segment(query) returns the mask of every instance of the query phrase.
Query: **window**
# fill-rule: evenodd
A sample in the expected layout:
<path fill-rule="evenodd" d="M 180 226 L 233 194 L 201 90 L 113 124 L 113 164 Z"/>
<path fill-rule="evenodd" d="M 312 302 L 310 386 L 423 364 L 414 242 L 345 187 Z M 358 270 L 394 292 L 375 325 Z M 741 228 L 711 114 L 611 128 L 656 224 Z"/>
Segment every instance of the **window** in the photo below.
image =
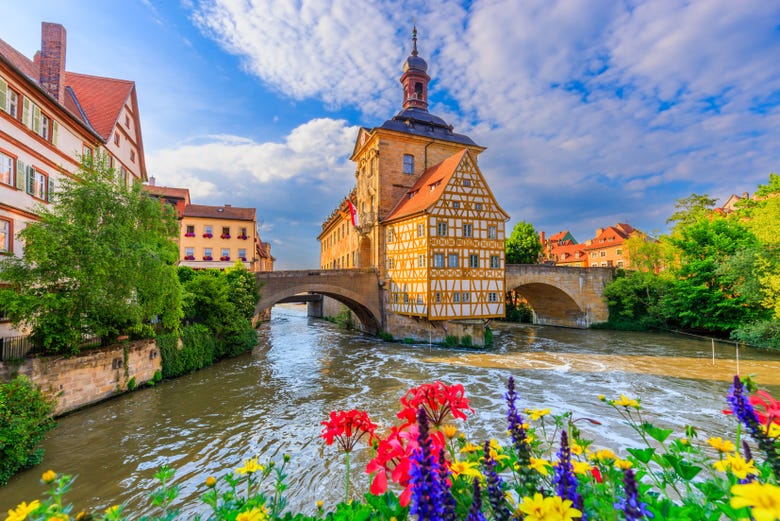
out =
<path fill-rule="evenodd" d="M 422 295 L 418 295 L 416 301 L 416 302 L 418 305 L 422 305 L 423 304 L 423 300 Z"/>
<path fill-rule="evenodd" d="M 417 229 L 417 237 L 423 237 L 424 235 L 424 225 L 422 224 L 418 224 Z"/>
<path fill-rule="evenodd" d="M 190 247 L 186 248 L 185 249 L 185 260 L 194 260 L 194 248 Z"/>
<path fill-rule="evenodd" d="M 245 227 L 241 227 L 240 229 L 240 233 L 238 237 L 240 239 L 244 239 L 244 240 L 248 238 L 247 233 L 247 228 Z"/>
<path fill-rule="evenodd" d="M 399 296 L 398 293 L 394 293 L 393 296 L 393 302 L 394 304 L 398 304 L 399 300 Z"/>
<path fill-rule="evenodd" d="M 185 237 L 194 237 L 195 235 L 195 229 L 194 225 L 187 225 L 186 228 Z"/>
<path fill-rule="evenodd" d="M 463 237 L 472 237 L 473 233 L 473 225 L 469 223 L 465 224 L 463 224 Z"/>
<path fill-rule="evenodd" d="M 212 248 L 204 248 L 203 260 L 212 260 Z"/>
<path fill-rule="evenodd" d="M 436 292 L 434 296 L 435 296 L 435 303 L 441 303 L 441 292 Z"/>
<path fill-rule="evenodd" d="M 120 138 L 119 133 L 118 131 L 115 131 L 113 140 L 115 145 L 118 146 L 119 146 L 120 142 Z"/>
<path fill-rule="evenodd" d="M 388 257 L 387 262 L 387 268 L 389 269 L 393 269 L 394 267 L 394 260 L 392 257 Z"/>
<path fill-rule="evenodd" d="M 487 227 L 488 231 L 488 238 L 491 239 L 496 239 L 497 237 L 497 233 L 496 226 L 491 225 Z"/>
<path fill-rule="evenodd" d="M 130 153 L 130 158 L 131 162 L 135 163 L 135 159 L 136 153 L 135 155 L 135 150 L 131 150 Z"/>
<path fill-rule="evenodd" d="M 421 255 L 418 255 L 418 267 L 425 267 L 425 255 Z"/>
<path fill-rule="evenodd" d="M 203 237 L 208 238 L 214 237 L 213 236 L 213 230 L 211 225 L 205 225 L 204 228 L 204 232 Z"/>
<path fill-rule="evenodd" d="M 479 255 L 477 254 L 470 254 L 469 257 L 469 267 L 472 268 L 479 268 Z"/>
<path fill-rule="evenodd" d="M 389 228 L 387 232 L 387 241 L 388 243 L 392 243 L 394 240 L 394 232 L 392 228 Z"/>
<path fill-rule="evenodd" d="M 130 126 L 130 119 L 128 115 L 126 113 L 125 118 L 125 125 L 128 129 Z"/>
<path fill-rule="evenodd" d="M 591 252 L 591 258 L 595 258 L 597 257 L 597 253 L 595 252 Z"/>
<path fill-rule="evenodd" d="M 452 207 L 455 209 L 459 209 L 460 207 L 460 202 L 458 201 L 453 201 L 452 203 Z"/>
<path fill-rule="evenodd" d="M 230 259 L 230 252 L 229 248 L 222 248 L 221 251 L 221 255 L 220 260 L 225 261 L 229 261 Z"/>
<path fill-rule="evenodd" d="M 437 223 L 437 235 L 440 236 L 447 236 L 448 229 L 447 224 L 447 223 L 442 221 Z"/>
<path fill-rule="evenodd" d="M 8 185 L 13 185 L 13 178 L 15 159 L 2 153 L 0 153 L 0 183 Z"/>
<path fill-rule="evenodd" d="M 622 254 L 622 249 L 617 249 L 616 251 L 616 255 L 621 256 Z"/>
<path fill-rule="evenodd" d="M 497 293 L 495 292 L 489 292 L 488 295 L 488 302 L 494 303 L 497 302 Z"/>
<path fill-rule="evenodd" d="M 222 227 L 222 231 L 221 238 L 225 239 L 229 239 L 231 238 L 230 231 L 230 227 Z"/>
<path fill-rule="evenodd" d="M 477 203 L 475 204 L 475 208 L 477 211 L 481 211 L 482 209 L 482 203 Z"/>
<path fill-rule="evenodd" d="M 3 110 L 13 117 L 14 119 L 18 119 L 19 95 L 16 91 L 12 90 L 4 80 L 0 77 L 0 110 Z"/>
<path fill-rule="evenodd" d="M 458 292 L 454 292 L 453 295 L 453 303 L 460 303 L 460 293 Z"/>
<path fill-rule="evenodd" d="M 597 262 L 593 262 L 592 264 L 591 262 L 591 267 L 598 267 L 598 263 Z"/>
<path fill-rule="evenodd" d="M 42 138 L 46 140 L 50 140 L 50 136 L 51 120 L 45 115 L 41 113 L 40 120 L 40 127 L 39 134 Z"/>
<path fill-rule="evenodd" d="M 408 304 L 409 302 L 409 297 L 408 293 L 404 292 L 403 295 L 403 302 L 404 304 Z"/>
<path fill-rule="evenodd" d="M 601 262 L 601 267 L 607 267 L 607 263 L 605 262 Z"/>
<path fill-rule="evenodd" d="M 618 260 L 620 261 L 617 261 L 617 267 L 619 268 L 623 268 L 624 266 L 624 262 L 622 260 Z"/>
<path fill-rule="evenodd" d="M 500 268 L 500 257 L 497 255 L 492 255 L 490 258 L 490 267 L 496 269 Z"/>
<path fill-rule="evenodd" d="M 470 187 L 471 185 L 471 180 L 469 179 L 464 179 L 463 182 L 463 186 L 466 187 Z"/>
<path fill-rule="evenodd" d="M 240 249 L 242 248 L 238 249 L 238 256 L 242 261 L 246 261 L 247 260 L 246 249 Z"/>
<path fill-rule="evenodd" d="M 32 195 L 40 199 L 47 200 L 47 191 L 48 179 L 46 175 L 36 170 L 32 166 L 27 166 L 27 184 L 26 188 L 27 193 Z"/>
<path fill-rule="evenodd" d="M 11 222 L 4 219 L 0 219 L 0 252 L 8 253 L 12 251 L 11 249 L 12 245 L 11 232 Z"/>
<path fill-rule="evenodd" d="M 456 253 L 450 253 L 448 256 L 448 267 L 452 268 L 456 268 L 459 267 L 458 260 L 458 254 Z"/>
<path fill-rule="evenodd" d="M 601 258 L 606 256 L 606 252 L 607 251 L 603 250 L 600 253 Z"/>
<path fill-rule="evenodd" d="M 410 154 L 404 154 L 403 162 L 403 170 L 404 174 L 410 175 L 414 175 L 414 156 Z"/>
<path fill-rule="evenodd" d="M 461 298 L 461 299 L 463 303 L 467 303 L 470 302 L 470 293 L 468 292 L 463 292 Z"/>
<path fill-rule="evenodd" d="M 434 256 L 434 267 L 437 268 L 443 268 L 444 266 L 444 254 L 442 253 L 435 253 Z"/>

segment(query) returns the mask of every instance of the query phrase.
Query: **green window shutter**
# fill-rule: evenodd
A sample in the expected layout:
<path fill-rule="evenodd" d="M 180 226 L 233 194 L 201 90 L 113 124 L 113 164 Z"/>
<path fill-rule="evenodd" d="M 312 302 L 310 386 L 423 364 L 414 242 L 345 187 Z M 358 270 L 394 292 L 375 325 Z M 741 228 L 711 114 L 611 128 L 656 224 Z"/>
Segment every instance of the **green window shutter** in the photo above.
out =
<path fill-rule="evenodd" d="M 52 121 L 52 143 L 55 147 L 57 145 L 58 135 L 59 125 L 56 121 Z"/>
<path fill-rule="evenodd" d="M 31 166 L 27 166 L 27 172 L 26 191 L 29 195 L 33 193 L 34 179 L 34 168 Z"/>
<path fill-rule="evenodd" d="M 31 110 L 31 103 L 28 97 L 24 97 L 23 102 L 22 123 L 29 128 L 32 128 L 31 115 L 32 117 Z"/>
<path fill-rule="evenodd" d="M 40 135 L 41 127 L 40 129 L 41 117 L 41 113 L 40 108 L 36 105 L 32 103 L 32 124 L 31 128 L 35 133 Z"/>
<path fill-rule="evenodd" d="M 7 82 L 0 77 L 0 110 L 7 111 L 7 92 L 8 88 L 7 86 Z"/>
<path fill-rule="evenodd" d="M 26 177 L 25 172 L 25 164 L 21 160 L 17 160 L 16 167 L 16 176 L 15 185 L 17 189 L 21 190 L 25 190 L 25 181 Z"/>
<path fill-rule="evenodd" d="M 54 180 L 50 177 L 48 177 L 48 187 L 45 199 L 48 201 L 51 201 L 51 197 L 54 190 Z"/>

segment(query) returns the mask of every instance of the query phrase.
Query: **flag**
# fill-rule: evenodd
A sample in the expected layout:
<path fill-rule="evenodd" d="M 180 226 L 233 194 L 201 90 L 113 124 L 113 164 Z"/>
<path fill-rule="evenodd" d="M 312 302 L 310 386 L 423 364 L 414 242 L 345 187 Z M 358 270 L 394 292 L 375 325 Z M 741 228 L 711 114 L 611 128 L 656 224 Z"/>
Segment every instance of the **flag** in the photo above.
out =
<path fill-rule="evenodd" d="M 351 221 L 354 228 L 358 226 L 358 218 L 357 214 L 356 209 L 350 200 L 347 200 L 351 217 Z"/>

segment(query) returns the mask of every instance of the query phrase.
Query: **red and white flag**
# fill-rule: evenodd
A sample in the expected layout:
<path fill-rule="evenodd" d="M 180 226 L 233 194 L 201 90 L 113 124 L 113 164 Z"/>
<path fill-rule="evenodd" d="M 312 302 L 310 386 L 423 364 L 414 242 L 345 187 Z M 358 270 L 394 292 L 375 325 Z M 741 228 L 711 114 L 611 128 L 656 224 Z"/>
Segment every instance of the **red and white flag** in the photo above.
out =
<path fill-rule="evenodd" d="M 356 209 L 350 200 L 347 200 L 349 206 L 349 210 L 351 215 L 351 220 L 353 227 L 357 227 L 358 225 L 358 216 L 356 210 Z"/>

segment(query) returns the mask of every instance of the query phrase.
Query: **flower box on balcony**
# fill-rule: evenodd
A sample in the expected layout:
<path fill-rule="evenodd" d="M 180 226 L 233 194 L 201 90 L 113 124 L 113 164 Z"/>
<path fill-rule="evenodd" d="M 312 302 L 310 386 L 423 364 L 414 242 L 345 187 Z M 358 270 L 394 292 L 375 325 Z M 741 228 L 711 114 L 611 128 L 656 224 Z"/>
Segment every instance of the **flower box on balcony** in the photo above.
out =
<path fill-rule="evenodd" d="M 219 258 L 221 259 L 219 260 L 224 261 L 230 261 L 230 257 L 228 256 L 223 256 Z"/>
<path fill-rule="evenodd" d="M 236 238 L 243 240 L 249 239 L 248 238 L 248 236 L 246 235 L 240 235 Z"/>
<path fill-rule="evenodd" d="M 210 233 L 205 233 L 201 236 L 204 238 L 212 238 L 213 235 Z"/>
<path fill-rule="evenodd" d="M 195 259 L 194 255 L 184 256 L 184 260 L 190 261 L 194 261 Z"/>
<path fill-rule="evenodd" d="M 223 234 L 219 237 L 222 239 L 229 239 L 232 237 L 228 234 Z"/>
<path fill-rule="evenodd" d="M 242 262 L 246 262 L 246 257 L 240 257 L 240 258 Z"/>
<path fill-rule="evenodd" d="M 189 233 L 189 232 L 184 234 L 186 238 L 187 237 L 195 237 L 195 233 Z"/>
<path fill-rule="evenodd" d="M 206 261 L 210 261 L 212 260 L 212 256 L 203 256 L 203 260 Z"/>

